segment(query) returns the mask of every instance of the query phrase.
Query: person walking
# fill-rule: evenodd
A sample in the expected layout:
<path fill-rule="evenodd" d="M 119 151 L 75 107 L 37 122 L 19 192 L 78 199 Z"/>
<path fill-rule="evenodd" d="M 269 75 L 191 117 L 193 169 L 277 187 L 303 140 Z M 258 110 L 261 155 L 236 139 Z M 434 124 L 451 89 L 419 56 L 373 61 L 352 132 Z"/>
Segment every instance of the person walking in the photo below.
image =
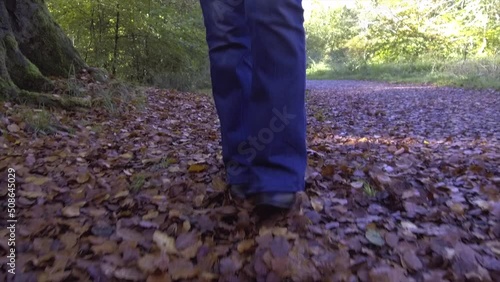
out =
<path fill-rule="evenodd" d="M 235 197 L 245 199 L 252 198 L 256 204 L 286 209 L 291 208 L 295 202 L 296 192 L 304 190 L 304 178 L 307 160 L 306 143 L 305 87 L 306 79 L 306 71 L 304 13 L 301 0 L 200 0 L 206 31 L 206 39 L 208 44 L 213 95 L 221 127 L 222 151 L 230 192 Z"/>

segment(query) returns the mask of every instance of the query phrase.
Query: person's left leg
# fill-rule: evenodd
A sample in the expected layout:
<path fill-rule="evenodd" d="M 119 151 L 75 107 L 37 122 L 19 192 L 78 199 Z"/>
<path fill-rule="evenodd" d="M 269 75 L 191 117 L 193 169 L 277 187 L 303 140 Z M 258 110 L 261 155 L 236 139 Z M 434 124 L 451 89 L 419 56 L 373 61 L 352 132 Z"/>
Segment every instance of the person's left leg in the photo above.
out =
<path fill-rule="evenodd" d="M 252 69 L 251 62 L 250 39 L 245 17 L 245 10 L 243 0 L 200 0 L 206 28 L 206 37 L 209 49 L 213 95 L 221 127 L 223 160 L 226 167 L 228 183 L 232 185 L 242 184 L 246 186 L 250 182 L 249 169 L 249 160 L 243 155 L 238 152 L 238 146 L 246 140 L 249 135 L 248 122 L 248 110 L 247 106 L 250 94 Z"/>

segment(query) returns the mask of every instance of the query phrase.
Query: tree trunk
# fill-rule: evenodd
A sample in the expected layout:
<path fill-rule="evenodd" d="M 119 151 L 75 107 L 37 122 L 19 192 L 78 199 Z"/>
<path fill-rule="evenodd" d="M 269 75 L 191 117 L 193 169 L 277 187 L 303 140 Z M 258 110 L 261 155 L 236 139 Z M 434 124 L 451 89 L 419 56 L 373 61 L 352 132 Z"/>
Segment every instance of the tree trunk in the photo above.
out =
<path fill-rule="evenodd" d="M 51 76 L 60 77 L 67 77 L 71 69 L 78 71 L 86 66 L 70 40 L 52 18 L 43 0 L 0 0 L 0 98 L 18 95 L 22 90 L 33 91 L 41 91 L 48 90 L 53 86 L 47 77 Z"/>
<path fill-rule="evenodd" d="M 116 18 L 115 31 L 114 48 L 113 57 L 112 70 L 112 74 L 115 75 L 116 75 L 116 70 L 118 51 L 119 32 L 120 22 L 120 14 L 119 7 L 120 9 L 119 3 L 117 3 L 116 8 Z"/>

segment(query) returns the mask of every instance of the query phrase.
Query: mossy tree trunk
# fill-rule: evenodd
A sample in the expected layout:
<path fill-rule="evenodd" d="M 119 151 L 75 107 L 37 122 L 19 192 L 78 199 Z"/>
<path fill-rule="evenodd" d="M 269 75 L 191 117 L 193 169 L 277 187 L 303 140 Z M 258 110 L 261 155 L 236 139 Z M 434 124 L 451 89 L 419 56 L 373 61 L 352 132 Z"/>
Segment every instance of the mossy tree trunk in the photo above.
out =
<path fill-rule="evenodd" d="M 0 97 L 11 97 L 27 91 L 37 92 L 51 89 L 52 85 L 48 77 L 67 77 L 71 70 L 78 71 L 86 66 L 70 40 L 52 18 L 43 0 L 0 0 Z"/>

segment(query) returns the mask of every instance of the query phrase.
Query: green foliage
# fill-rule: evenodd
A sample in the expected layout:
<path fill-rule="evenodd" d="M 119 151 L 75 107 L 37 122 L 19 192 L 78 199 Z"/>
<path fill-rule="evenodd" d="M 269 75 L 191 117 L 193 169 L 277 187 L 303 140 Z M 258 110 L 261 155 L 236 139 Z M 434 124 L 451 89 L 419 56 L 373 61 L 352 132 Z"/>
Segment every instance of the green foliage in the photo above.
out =
<path fill-rule="evenodd" d="M 150 84 L 157 82 L 159 77 L 171 77 L 175 80 L 187 80 L 199 73 L 204 73 L 208 62 L 206 54 L 206 48 L 203 21 L 198 1 L 183 0 L 167 1 L 158 0 L 136 1 L 127 0 L 123 1 L 113 0 L 77 0 L 73 1 L 51 0 L 47 2 L 50 10 L 56 20 L 66 32 L 89 65 L 105 68 L 122 78 Z M 208 75 L 191 83 L 177 83 L 184 87 L 195 87 L 208 81 Z M 177 87 L 176 83 L 168 83 L 167 87 Z"/>
<path fill-rule="evenodd" d="M 498 60 L 500 53 L 500 0 L 472 0 L 468 1 L 424 0 L 401 1 L 389 0 L 357 0 L 345 7 L 339 6 L 329 7 L 317 5 L 306 22 L 309 65 L 308 74 L 315 78 L 338 77 L 347 78 L 380 79 L 392 81 L 410 81 L 442 83 L 447 84 L 497 88 L 499 83 Z"/>
<path fill-rule="evenodd" d="M 426 59 L 443 60 L 481 56 L 494 56 L 500 52 L 500 0 L 447 1 L 443 0 L 383 1 L 357 0 L 355 5 L 347 7 L 333 7 L 316 6 L 306 24 L 308 49 L 310 62 L 317 63 L 321 60 L 334 63 L 344 63 L 352 68 L 357 68 L 367 63 L 410 62 Z"/>
<path fill-rule="evenodd" d="M 32 109 L 26 109 L 23 114 L 26 124 L 28 129 L 36 134 L 40 134 L 47 135 L 56 131 L 55 127 L 56 123 L 50 112 L 44 109 L 38 109 L 40 110 Z"/>
<path fill-rule="evenodd" d="M 142 173 L 137 173 L 132 176 L 130 187 L 130 190 L 135 193 L 141 190 L 141 189 L 144 185 L 146 181 L 146 175 Z"/>
<path fill-rule="evenodd" d="M 347 67 L 343 64 L 319 64 L 308 70 L 308 77 L 311 79 L 349 79 L 382 80 L 392 82 L 401 82 L 430 83 L 438 85 L 446 85 L 457 86 L 467 88 L 485 88 L 500 89 L 500 56 L 491 58 L 460 60 L 444 62 L 421 61 L 409 63 L 382 63 L 368 64 L 358 69 L 354 70 Z"/>

